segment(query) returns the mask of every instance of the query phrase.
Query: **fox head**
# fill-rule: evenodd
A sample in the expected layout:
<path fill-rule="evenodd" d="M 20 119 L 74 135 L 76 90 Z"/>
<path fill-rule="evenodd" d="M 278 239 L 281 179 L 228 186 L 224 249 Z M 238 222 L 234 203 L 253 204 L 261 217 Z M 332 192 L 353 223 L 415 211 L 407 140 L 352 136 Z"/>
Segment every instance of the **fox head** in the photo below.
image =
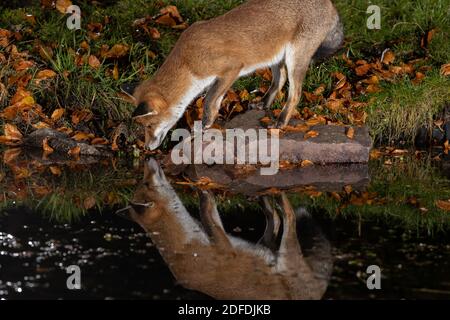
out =
<path fill-rule="evenodd" d="M 156 161 L 151 158 L 145 166 L 144 173 L 144 178 L 137 188 L 131 201 L 129 206 L 116 212 L 121 216 L 137 223 L 144 228 L 156 222 L 160 219 L 162 214 L 167 211 L 167 205 L 173 197 L 172 190 L 169 183 L 166 179 L 162 170 Z"/>
<path fill-rule="evenodd" d="M 148 150 L 155 150 L 160 146 L 170 130 L 178 121 L 178 115 L 174 114 L 173 108 L 169 108 L 169 104 L 162 94 L 160 94 L 156 88 L 152 88 L 148 83 L 145 82 L 135 89 L 133 88 L 121 88 L 128 95 L 135 106 L 135 109 L 132 116 L 135 121 L 143 126 L 145 130 L 145 144 Z"/>

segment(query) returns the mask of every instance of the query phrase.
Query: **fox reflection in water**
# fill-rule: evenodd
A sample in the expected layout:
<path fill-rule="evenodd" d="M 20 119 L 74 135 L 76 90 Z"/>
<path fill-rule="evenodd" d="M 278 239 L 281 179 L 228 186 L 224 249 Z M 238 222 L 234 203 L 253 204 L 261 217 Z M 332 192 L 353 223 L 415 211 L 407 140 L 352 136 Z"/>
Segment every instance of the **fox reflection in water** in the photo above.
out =
<path fill-rule="evenodd" d="M 278 299 L 321 299 L 327 288 L 332 268 L 331 246 L 304 208 L 294 210 L 285 194 L 275 197 L 263 197 L 261 200 L 267 220 L 266 228 L 263 238 L 256 244 L 227 234 L 222 223 L 213 194 L 204 190 L 200 195 L 200 209 L 201 223 L 191 216 L 166 178 L 164 173 L 155 160 L 150 160 L 145 168 L 144 179 L 136 191 L 131 205 L 120 212 L 139 224 L 148 232 L 177 281 L 186 288 L 199 291 L 217 299 L 259 299 L 263 300 Z M 296 223 L 307 224 L 313 245 L 309 252 L 303 252 L 297 236 Z"/>

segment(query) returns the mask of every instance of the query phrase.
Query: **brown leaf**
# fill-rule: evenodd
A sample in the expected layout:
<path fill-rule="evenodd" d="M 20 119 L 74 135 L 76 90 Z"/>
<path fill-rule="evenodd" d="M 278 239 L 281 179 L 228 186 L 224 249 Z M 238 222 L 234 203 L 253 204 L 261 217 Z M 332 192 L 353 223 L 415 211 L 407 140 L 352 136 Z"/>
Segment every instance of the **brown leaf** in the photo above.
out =
<path fill-rule="evenodd" d="M 450 152 L 450 144 L 449 140 L 446 140 L 444 144 L 444 152 L 447 156 Z"/>
<path fill-rule="evenodd" d="M 102 56 L 102 57 L 107 58 L 115 58 L 115 59 L 123 57 L 127 55 L 129 51 L 129 46 L 124 44 L 115 44 L 112 48 L 103 55 Z"/>
<path fill-rule="evenodd" d="M 107 139 L 103 138 L 95 138 L 91 141 L 91 145 L 105 145 L 109 144 L 109 141 Z"/>
<path fill-rule="evenodd" d="M 65 110 L 66 109 L 60 108 L 54 110 L 51 116 L 51 118 L 53 121 L 57 121 L 61 119 L 64 114 Z"/>
<path fill-rule="evenodd" d="M 353 127 L 348 127 L 350 128 L 347 128 L 346 132 L 346 136 L 350 139 L 354 139 L 354 137 L 355 131 Z"/>
<path fill-rule="evenodd" d="M 367 63 L 362 65 L 361 65 L 356 68 L 355 71 L 358 76 L 363 76 L 367 74 L 370 70 L 371 69 L 371 65 Z"/>
<path fill-rule="evenodd" d="M 87 210 L 88 210 L 92 208 L 96 205 L 96 199 L 93 197 L 91 196 L 84 199 L 83 204 L 84 208 Z"/>
<path fill-rule="evenodd" d="M 81 151 L 81 150 L 80 146 L 76 146 L 74 147 L 68 151 L 68 154 L 69 156 L 78 157 Z"/>
<path fill-rule="evenodd" d="M 264 125 L 270 125 L 272 123 L 272 119 L 268 117 L 263 117 L 265 118 L 260 119 L 260 122 Z"/>
<path fill-rule="evenodd" d="M 55 71 L 48 69 L 44 69 L 46 70 L 39 71 L 36 76 L 35 78 L 38 80 L 43 80 L 55 77 L 57 75 Z"/>
<path fill-rule="evenodd" d="M 446 76 L 450 76 L 450 63 L 446 64 L 444 64 L 441 68 L 440 73 L 441 71 L 441 75 Z"/>
<path fill-rule="evenodd" d="M 4 127 L 4 135 L 12 140 L 22 141 L 23 136 L 16 126 L 12 124 L 8 124 L 7 122 Z"/>
<path fill-rule="evenodd" d="M 173 27 L 177 25 L 177 23 L 169 14 L 165 14 L 156 19 L 156 23 L 168 26 Z"/>
<path fill-rule="evenodd" d="M 450 200 L 445 201 L 443 200 L 438 200 L 437 202 L 436 200 L 436 205 L 439 209 L 450 212 Z"/>
<path fill-rule="evenodd" d="M 415 77 L 412 81 L 413 84 L 416 85 L 420 84 L 423 80 L 424 80 L 425 76 L 424 74 L 420 72 L 416 72 L 416 76 Z"/>
<path fill-rule="evenodd" d="M 395 54 L 391 51 L 390 50 L 385 52 L 383 57 L 382 62 L 383 63 L 388 65 L 394 62 L 395 60 Z"/>
<path fill-rule="evenodd" d="M 351 194 L 353 191 L 353 189 L 351 185 L 348 185 L 344 187 L 344 191 L 348 194 Z"/>
<path fill-rule="evenodd" d="M 319 136 L 320 135 L 319 132 L 312 130 L 308 132 L 304 135 L 304 139 L 306 140 L 310 138 L 314 138 Z"/>
<path fill-rule="evenodd" d="M 3 162 L 6 164 L 10 164 L 14 162 L 21 153 L 22 151 L 22 149 L 18 148 L 12 148 L 5 150 L 3 153 Z"/>
<path fill-rule="evenodd" d="M 295 126 L 289 126 L 291 125 L 286 126 L 283 130 L 287 132 L 302 132 L 302 133 L 306 132 L 311 128 L 306 124 L 299 124 L 294 127 Z"/>
<path fill-rule="evenodd" d="M 304 160 L 301 162 L 301 166 L 302 168 L 307 167 L 314 165 L 314 163 L 312 161 L 308 160 Z"/>
<path fill-rule="evenodd" d="M 178 10 L 176 6 L 170 5 L 160 10 L 160 13 L 163 14 L 170 14 L 170 16 L 177 20 L 178 24 L 179 23 L 183 22 L 183 19 Z"/>
<path fill-rule="evenodd" d="M 83 132 L 78 132 L 71 138 L 74 139 L 76 141 L 80 141 L 89 140 L 93 138 L 94 136 L 95 135 Z"/>
<path fill-rule="evenodd" d="M 113 72 L 113 76 L 114 80 L 117 80 L 115 81 L 119 80 L 119 71 L 118 66 L 116 63 L 114 66 Z"/>
<path fill-rule="evenodd" d="M 54 152 L 54 149 L 53 148 L 49 146 L 48 142 L 48 138 L 46 138 L 43 140 L 43 144 L 42 146 L 44 151 L 46 155 L 48 155 Z"/>
<path fill-rule="evenodd" d="M 90 55 L 88 61 L 89 64 L 92 68 L 97 69 L 100 67 L 101 63 L 97 57 L 93 55 Z"/>
<path fill-rule="evenodd" d="M 72 4 L 71 0 L 57 0 L 56 3 L 56 9 L 61 13 L 65 15 L 67 10 Z"/>
<path fill-rule="evenodd" d="M 49 168 L 52 174 L 56 176 L 60 176 L 62 173 L 61 169 L 59 168 L 61 167 L 55 166 L 50 166 L 50 168 Z"/>

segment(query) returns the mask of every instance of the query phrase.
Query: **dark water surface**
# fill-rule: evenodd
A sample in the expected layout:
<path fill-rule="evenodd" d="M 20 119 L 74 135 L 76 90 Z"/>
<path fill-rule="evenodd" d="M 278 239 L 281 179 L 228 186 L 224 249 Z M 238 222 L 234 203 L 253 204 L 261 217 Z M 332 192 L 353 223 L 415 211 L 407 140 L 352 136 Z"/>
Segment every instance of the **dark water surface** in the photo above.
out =
<path fill-rule="evenodd" d="M 309 209 L 292 201 L 289 191 L 263 196 L 250 196 L 245 198 L 246 203 L 224 213 L 221 207 L 229 200 L 210 191 L 199 192 L 199 196 L 192 201 L 181 200 L 184 189 L 174 188 L 156 162 L 151 160 L 145 170 L 144 179 L 133 195 L 130 209 L 117 214 L 110 210 L 100 213 L 95 210 L 73 222 L 65 224 L 24 206 L 11 207 L 0 213 L 0 299 L 202 299 L 207 298 L 230 299 L 234 298 L 275 299 L 450 299 L 450 234 L 447 227 L 431 232 L 419 228 L 415 230 L 381 217 L 369 220 L 356 216 L 337 215 L 333 217 L 318 209 Z M 77 264 L 81 269 L 82 290 L 69 291 L 66 285 L 67 276 L 66 267 Z M 381 290 L 368 290 L 366 267 L 378 265 L 382 270 Z"/>

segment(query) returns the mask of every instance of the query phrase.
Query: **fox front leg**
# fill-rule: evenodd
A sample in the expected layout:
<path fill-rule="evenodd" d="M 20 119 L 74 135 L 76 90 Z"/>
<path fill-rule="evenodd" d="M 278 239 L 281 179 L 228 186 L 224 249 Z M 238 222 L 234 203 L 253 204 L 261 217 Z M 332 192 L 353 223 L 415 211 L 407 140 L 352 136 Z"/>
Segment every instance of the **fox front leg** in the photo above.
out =
<path fill-rule="evenodd" d="M 239 70 L 234 70 L 227 73 L 216 80 L 213 85 L 208 92 L 205 98 L 204 108 L 203 115 L 203 120 L 202 124 L 204 129 L 208 129 L 212 127 L 217 117 L 224 97 L 226 93 L 231 87 L 239 75 Z"/>

